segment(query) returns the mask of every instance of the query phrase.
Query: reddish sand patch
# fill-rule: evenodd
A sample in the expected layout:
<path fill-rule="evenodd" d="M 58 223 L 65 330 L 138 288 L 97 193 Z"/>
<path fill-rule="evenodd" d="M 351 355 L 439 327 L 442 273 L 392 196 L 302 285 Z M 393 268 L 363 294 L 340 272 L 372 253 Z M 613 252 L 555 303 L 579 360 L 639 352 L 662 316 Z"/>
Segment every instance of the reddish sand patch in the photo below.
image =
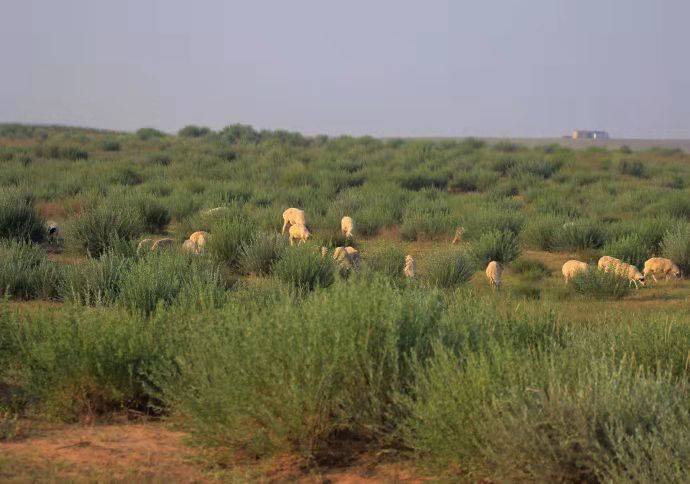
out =
<path fill-rule="evenodd" d="M 170 430 L 159 424 L 126 424 L 122 425 L 70 426 L 50 430 L 16 442 L 0 443 L 0 480 L 22 480 L 36 477 L 63 480 L 147 480 L 162 480 L 176 482 L 201 482 L 207 480 L 199 468 L 191 463 L 192 451 L 181 442 L 186 434 Z"/>
<path fill-rule="evenodd" d="M 413 467 L 403 461 L 392 461 L 384 452 L 360 454 L 341 466 L 322 468 L 306 467 L 303 459 L 287 453 L 264 461 L 244 458 L 234 458 L 222 465 L 213 465 L 213 450 L 185 445 L 186 433 L 170 429 L 164 423 L 152 422 L 99 425 L 67 425 L 50 428 L 35 428 L 28 422 L 29 428 L 19 440 L 0 443 L 0 481 L 20 482 L 35 481 L 66 481 L 187 482 L 237 481 L 286 482 L 421 482 L 430 480 L 416 477 Z"/>

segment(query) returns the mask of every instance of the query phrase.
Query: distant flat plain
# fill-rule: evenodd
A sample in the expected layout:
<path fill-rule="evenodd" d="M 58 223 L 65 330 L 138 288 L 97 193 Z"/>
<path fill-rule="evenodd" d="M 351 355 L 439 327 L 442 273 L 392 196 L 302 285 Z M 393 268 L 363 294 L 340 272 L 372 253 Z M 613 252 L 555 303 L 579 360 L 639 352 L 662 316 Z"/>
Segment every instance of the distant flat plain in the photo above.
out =
<path fill-rule="evenodd" d="M 525 145 L 531 147 L 555 143 L 575 149 L 585 149 L 591 147 L 597 147 L 613 149 L 617 149 L 623 146 L 627 146 L 635 151 L 642 151 L 654 148 L 679 149 L 690 154 L 690 139 L 634 139 L 614 138 L 607 140 L 593 140 L 581 139 L 575 140 L 571 138 L 560 137 L 548 138 L 523 138 L 489 137 L 476 137 L 490 143 L 494 143 L 502 141 L 507 141 Z M 453 137 L 429 137 L 428 139 L 440 140 L 441 139 L 458 139 Z"/>

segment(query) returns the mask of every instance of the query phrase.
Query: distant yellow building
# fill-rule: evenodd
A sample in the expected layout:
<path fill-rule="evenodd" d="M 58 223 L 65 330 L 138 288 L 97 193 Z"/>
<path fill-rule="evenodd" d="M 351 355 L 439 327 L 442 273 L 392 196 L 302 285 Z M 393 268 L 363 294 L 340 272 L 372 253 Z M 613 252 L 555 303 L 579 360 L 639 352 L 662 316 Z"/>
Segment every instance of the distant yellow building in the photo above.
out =
<path fill-rule="evenodd" d="M 574 130 L 572 133 L 572 139 L 576 140 L 579 139 L 602 140 L 606 140 L 610 139 L 610 135 L 606 131 L 578 130 Z"/>

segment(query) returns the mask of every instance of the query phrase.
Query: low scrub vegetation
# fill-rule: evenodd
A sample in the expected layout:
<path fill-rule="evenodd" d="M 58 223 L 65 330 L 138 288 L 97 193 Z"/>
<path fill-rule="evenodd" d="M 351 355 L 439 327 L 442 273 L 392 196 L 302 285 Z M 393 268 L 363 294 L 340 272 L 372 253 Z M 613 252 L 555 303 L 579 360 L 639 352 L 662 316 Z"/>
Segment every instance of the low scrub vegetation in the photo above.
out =
<path fill-rule="evenodd" d="M 668 257 L 690 275 L 690 200 L 684 181 L 690 179 L 690 157 L 676 151 L 573 150 L 555 145 L 532 148 L 504 142 L 492 145 L 476 139 L 439 141 L 317 136 L 232 125 L 218 131 L 191 125 L 172 136 L 148 127 L 129 133 L 0 124 L 0 439 L 14 439 L 16 426 L 28 418 L 61 421 L 108 418 L 115 412 L 163 416 L 195 435 L 194 443 L 221 449 L 208 457 L 240 455 L 257 460 L 278 455 L 297 456 L 306 467 L 350 462 L 355 451 L 414 459 L 442 481 L 618 482 L 683 482 L 689 473 L 688 317 L 686 280 L 653 282 L 636 290 L 626 278 L 594 268 L 601 255 L 615 256 L 640 268 L 650 256 Z M 288 206 L 304 209 L 311 236 L 307 242 L 290 246 L 281 215 Z M 492 259 L 504 267 L 502 290 L 491 289 L 483 271 Z M 591 264 L 564 285 L 560 267 L 569 258 Z M 334 247 L 351 246 L 359 250 L 359 264 L 333 260 Z M 346 238 L 339 229 L 344 214 L 354 219 L 354 235 Z M 136 247 L 142 239 L 172 239 L 155 250 Z M 197 231 L 208 232 L 204 246 L 185 241 Z M 403 271 L 407 254 L 415 260 L 415 272 Z M 49 235 L 47 220 L 58 222 Z M 458 227 L 463 236 L 451 244 Z"/>

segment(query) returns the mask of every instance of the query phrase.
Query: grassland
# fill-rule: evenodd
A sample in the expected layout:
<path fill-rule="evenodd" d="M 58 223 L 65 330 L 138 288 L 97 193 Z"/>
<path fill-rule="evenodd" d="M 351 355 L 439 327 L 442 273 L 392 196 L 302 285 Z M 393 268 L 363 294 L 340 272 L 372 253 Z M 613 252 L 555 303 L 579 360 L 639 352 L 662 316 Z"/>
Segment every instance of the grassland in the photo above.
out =
<path fill-rule="evenodd" d="M 0 396 L 1 478 L 75 477 L 75 468 L 45 467 L 38 476 L 27 474 L 20 442 L 47 423 L 79 436 L 81 422 L 108 422 L 125 415 L 146 418 L 189 435 L 201 467 L 167 470 L 158 476 L 229 477 L 228 468 L 256 480 L 272 461 L 287 459 L 307 476 L 372 457 L 423 475 L 455 480 L 605 481 L 678 482 L 687 479 L 689 463 L 690 284 L 686 279 L 663 281 L 634 290 L 614 278 L 593 277 L 566 286 L 559 271 L 571 257 L 592 263 L 606 253 L 640 266 L 649 256 L 669 256 L 690 275 L 690 156 L 678 150 L 570 149 L 556 144 L 529 147 L 506 141 L 488 143 L 474 139 L 434 141 L 312 137 L 235 125 L 216 132 L 191 125 L 173 137 L 149 128 L 129 133 L 0 124 Z M 199 257 L 179 250 L 137 253 L 140 239 L 172 237 L 178 247 L 196 229 L 211 233 L 207 252 Z M 298 206 L 306 211 L 312 239 L 302 247 L 290 247 L 280 233 L 283 209 Z M 346 243 L 359 248 L 363 260 L 359 271 L 343 270 L 319 251 Z M 491 290 L 482 272 L 487 260 L 500 260 L 506 267 L 502 291 Z M 344 214 L 355 220 L 355 238 L 346 242 L 338 229 Z M 408 281 L 401 272 L 406 253 L 417 259 L 418 276 Z M 49 240 L 44 228 L 48 219 L 60 224 L 59 237 Z M 457 246 L 450 245 L 456 226 L 465 227 L 464 241 Z M 227 206 L 209 216 L 205 210 Z"/>

